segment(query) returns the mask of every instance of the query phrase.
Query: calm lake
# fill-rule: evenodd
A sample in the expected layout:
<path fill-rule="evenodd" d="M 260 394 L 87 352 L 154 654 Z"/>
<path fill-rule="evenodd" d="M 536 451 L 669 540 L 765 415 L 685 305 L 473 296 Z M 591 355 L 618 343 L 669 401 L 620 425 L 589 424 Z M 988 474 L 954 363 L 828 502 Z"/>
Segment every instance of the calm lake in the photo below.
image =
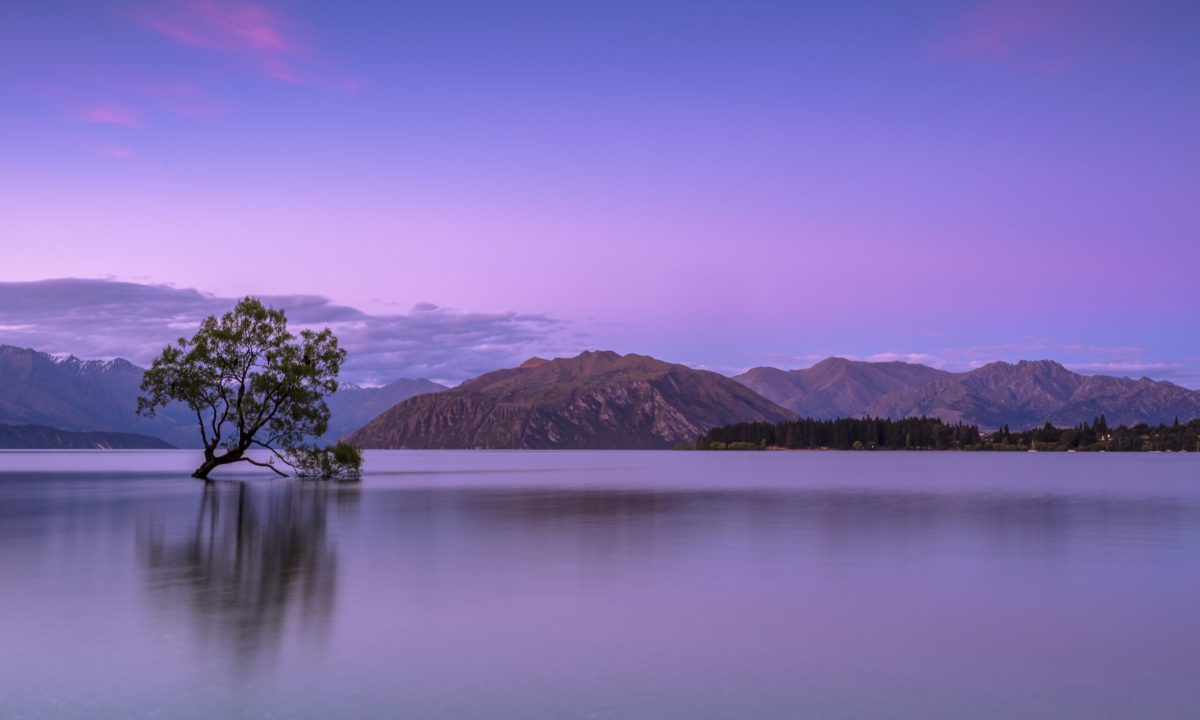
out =
<path fill-rule="evenodd" d="M 234 477 L 208 486 L 188 478 L 195 452 L 0 452 L 0 718 L 661 718 L 996 719 L 1200 718 L 1200 456 L 1148 454 L 530 452 L 370 451 L 360 488 Z"/>

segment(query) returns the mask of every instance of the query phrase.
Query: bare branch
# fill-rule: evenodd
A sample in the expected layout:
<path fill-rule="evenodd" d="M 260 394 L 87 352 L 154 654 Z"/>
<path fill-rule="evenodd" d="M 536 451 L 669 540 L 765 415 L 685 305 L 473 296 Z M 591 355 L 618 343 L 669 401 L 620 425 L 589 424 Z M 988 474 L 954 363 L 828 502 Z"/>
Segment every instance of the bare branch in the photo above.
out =
<path fill-rule="evenodd" d="M 209 439 L 205 427 L 203 417 L 199 409 L 195 410 L 203 443 L 206 448 L 209 447 Z"/>
<path fill-rule="evenodd" d="M 280 470 L 270 463 L 265 463 L 254 460 L 251 458 L 242 456 L 238 461 L 243 461 L 260 467 L 269 468 L 279 476 L 282 477 L 288 477 L 288 475 Z"/>
<path fill-rule="evenodd" d="M 272 454 L 290 467 L 295 468 L 294 462 L 292 462 L 277 450 L 269 445 L 254 439 L 252 443 L 261 447 L 271 452 Z"/>

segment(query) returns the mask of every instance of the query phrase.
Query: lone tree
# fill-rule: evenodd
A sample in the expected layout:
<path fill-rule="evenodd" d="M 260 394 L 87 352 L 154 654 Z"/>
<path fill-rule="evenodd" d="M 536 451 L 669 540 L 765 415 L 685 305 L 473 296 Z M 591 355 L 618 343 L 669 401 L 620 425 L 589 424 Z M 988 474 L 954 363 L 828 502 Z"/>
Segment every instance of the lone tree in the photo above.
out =
<path fill-rule="evenodd" d="M 337 376 L 346 355 L 329 329 L 301 331 L 298 337 L 288 332 L 285 312 L 265 306 L 258 300 L 248 296 L 221 317 L 209 316 L 191 339 L 180 338 L 177 343 L 166 347 L 143 377 L 137 413 L 152 416 L 156 410 L 172 401 L 183 401 L 195 414 L 204 448 L 204 460 L 192 477 L 208 480 L 209 473 L 219 466 L 242 462 L 271 469 L 280 476 L 288 475 L 275 465 L 276 459 L 304 476 L 357 477 L 362 459 L 355 448 L 339 443 L 333 448 L 317 448 L 303 444 L 305 436 L 320 436 L 326 431 L 330 413 L 324 398 L 338 390 Z M 252 450 L 268 451 L 272 456 L 266 463 L 247 454 Z"/>

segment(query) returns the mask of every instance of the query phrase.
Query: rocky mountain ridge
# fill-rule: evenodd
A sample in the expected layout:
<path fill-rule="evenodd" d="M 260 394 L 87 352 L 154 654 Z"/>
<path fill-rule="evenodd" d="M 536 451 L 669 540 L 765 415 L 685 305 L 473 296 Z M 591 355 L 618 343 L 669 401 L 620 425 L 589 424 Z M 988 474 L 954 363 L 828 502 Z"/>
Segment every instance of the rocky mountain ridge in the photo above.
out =
<path fill-rule="evenodd" d="M 1066 427 L 1104 414 L 1110 424 L 1163 423 L 1200 417 L 1200 393 L 1165 381 L 1080 375 L 1053 361 L 996 362 L 959 374 L 913 363 L 891 362 L 873 363 L 831 357 L 801 371 L 758 367 L 732 379 L 642 355 L 588 351 L 574 358 L 531 358 L 519 366 L 487 373 L 450 390 L 428 380 L 400 380 L 377 389 L 347 385 L 328 400 L 332 417 L 324 442 L 348 435 L 370 447 L 665 447 L 689 441 L 716 425 L 745 420 L 780 420 L 795 416 L 822 418 L 932 416 L 992 429 L 1007 425 L 1016 430 L 1049 422 Z M 134 414 L 143 369 L 125 360 L 89 361 L 0 344 L 0 423 L 43 426 L 67 432 L 121 432 L 153 437 L 179 447 L 196 447 L 195 415 L 181 405 L 169 407 L 151 419 Z M 387 422 L 372 423 L 380 415 L 389 415 Z"/>
<path fill-rule="evenodd" d="M 780 421 L 793 417 L 788 411 L 721 375 L 634 354 L 623 356 L 611 351 L 589 351 L 572 358 L 532 359 L 517 367 L 490 372 L 443 393 L 414 397 L 385 412 L 348 439 L 364 448 L 611 448 L 634 449 L 668 448 L 682 442 L 690 442 L 712 427 L 738 421 Z"/>
<path fill-rule="evenodd" d="M 1104 414 L 1110 424 L 1163 423 L 1200 417 L 1200 393 L 1162 380 L 1080 375 L 1051 360 L 990 363 L 966 372 L 955 373 L 910 363 L 874 363 L 832 357 L 806 369 L 786 371 L 759 367 L 733 378 L 802 416 L 826 419 L 838 417 L 883 417 L 895 419 L 917 416 L 938 417 L 948 422 L 967 422 L 991 430 L 1007 424 L 1016 430 L 1049 422 L 1056 425 L 1072 425 Z"/>

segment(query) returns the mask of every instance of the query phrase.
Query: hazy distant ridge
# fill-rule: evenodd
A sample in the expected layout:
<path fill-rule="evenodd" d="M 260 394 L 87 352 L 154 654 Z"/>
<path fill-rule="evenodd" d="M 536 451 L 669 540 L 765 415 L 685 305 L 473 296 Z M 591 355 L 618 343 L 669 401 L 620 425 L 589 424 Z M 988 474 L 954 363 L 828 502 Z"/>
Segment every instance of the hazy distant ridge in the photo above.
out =
<path fill-rule="evenodd" d="M 194 415 L 181 403 L 164 408 L 155 418 L 138 417 L 135 411 L 143 370 L 125 360 L 85 361 L 72 356 L 58 357 L 27 348 L 0 346 L 0 423 L 39 425 L 75 432 L 121 432 L 152 436 L 177 446 L 189 446 L 197 444 Z"/>
<path fill-rule="evenodd" d="M 134 433 L 112 432 L 75 432 L 37 425 L 13 425 L 0 423 L 0 449 L 169 449 L 173 446 L 157 438 Z"/>
<path fill-rule="evenodd" d="M 1110 424 L 1170 423 L 1177 417 L 1184 420 L 1200 417 L 1200 393 L 1165 381 L 1080 375 L 1051 360 L 992 363 L 967 372 L 953 373 L 917 364 L 895 362 L 873 363 L 831 357 L 807 369 L 786 371 L 773 368 L 755 368 L 733 379 L 804 417 L 823 418 L 874 416 L 896 419 L 917 416 L 937 417 L 949 422 L 967 422 L 985 428 L 1023 428 L 1050 422 L 1057 425 L 1072 425 L 1104 414 Z"/>
<path fill-rule="evenodd" d="M 447 386 L 425 379 L 400 379 L 382 387 L 366 388 L 353 385 L 344 386 L 336 393 L 326 400 L 331 412 L 331 418 L 325 439 L 334 440 L 345 436 L 362 427 L 380 413 L 409 398 L 419 395 L 444 391 Z"/>

